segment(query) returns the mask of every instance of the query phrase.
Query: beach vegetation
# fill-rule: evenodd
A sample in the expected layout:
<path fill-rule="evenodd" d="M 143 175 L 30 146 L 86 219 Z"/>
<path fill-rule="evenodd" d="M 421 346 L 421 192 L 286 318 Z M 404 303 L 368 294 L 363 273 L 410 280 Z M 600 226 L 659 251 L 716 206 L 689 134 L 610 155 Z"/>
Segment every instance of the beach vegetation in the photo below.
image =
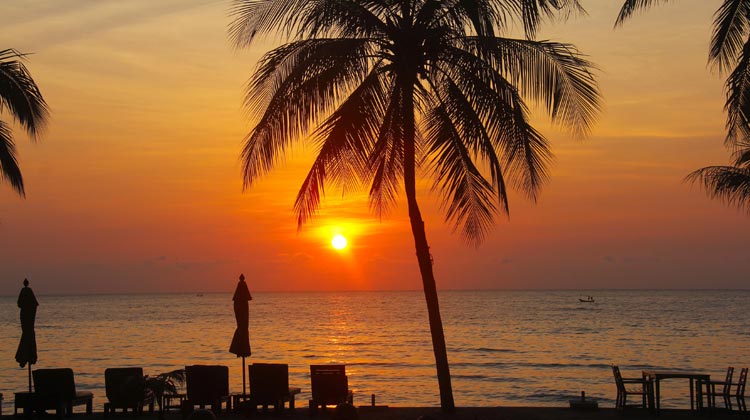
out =
<path fill-rule="evenodd" d="M 550 142 L 531 125 L 529 102 L 538 104 L 550 114 L 552 120 L 579 135 L 587 134 L 601 106 L 592 63 L 571 44 L 534 40 L 542 21 L 581 10 L 578 0 L 234 0 L 229 35 L 237 48 L 249 47 L 262 38 L 285 39 L 261 58 L 246 88 L 245 105 L 256 124 L 245 137 L 241 158 L 244 185 L 247 189 L 271 169 L 296 141 L 309 141 L 317 147 L 317 154 L 293 204 L 300 227 L 318 212 L 326 183 L 332 183 L 349 192 L 356 187 L 368 188 L 371 210 L 381 217 L 396 205 L 398 195 L 404 193 L 427 306 L 442 409 L 451 413 L 454 408 L 451 380 L 431 254 L 417 197 L 417 177 L 423 175 L 431 179 L 442 200 L 445 218 L 468 244 L 477 246 L 486 238 L 498 215 L 509 215 L 508 189 L 514 189 L 535 201 L 548 177 L 548 166 L 552 158 Z M 514 27 L 524 29 L 521 37 L 512 37 Z"/>
<path fill-rule="evenodd" d="M 151 393 L 154 397 L 159 407 L 160 417 L 163 416 L 164 408 L 164 397 L 168 395 L 177 395 L 181 386 L 185 383 L 186 374 L 184 369 L 179 369 L 162 373 L 153 376 L 149 375 L 144 375 L 145 387 L 147 393 Z"/>

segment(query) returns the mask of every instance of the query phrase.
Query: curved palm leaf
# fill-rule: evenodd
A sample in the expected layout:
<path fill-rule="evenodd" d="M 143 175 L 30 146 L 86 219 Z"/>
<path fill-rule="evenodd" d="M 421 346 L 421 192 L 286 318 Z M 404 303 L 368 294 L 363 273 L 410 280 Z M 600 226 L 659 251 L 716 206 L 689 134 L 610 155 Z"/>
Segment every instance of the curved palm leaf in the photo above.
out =
<path fill-rule="evenodd" d="M 709 54 L 709 62 L 715 65 L 722 72 L 727 71 L 737 62 L 737 57 L 746 41 L 750 27 L 750 2 L 747 0 L 725 0 L 715 14 L 714 19 L 713 30 Z"/>
<path fill-rule="evenodd" d="M 0 112 L 6 109 L 22 126 L 32 138 L 36 137 L 46 124 L 48 115 L 48 108 L 39 89 L 21 60 L 26 56 L 12 49 L 0 50 Z"/>
<path fill-rule="evenodd" d="M 616 20 L 615 26 L 623 25 L 624 21 L 631 17 L 636 11 L 646 9 L 654 5 L 659 4 L 663 4 L 668 2 L 671 0 L 625 0 L 623 5 Z"/>
<path fill-rule="evenodd" d="M 0 121 L 0 178 L 9 182 L 12 187 L 20 196 L 25 197 L 25 192 L 22 175 L 16 157 L 16 148 L 13 141 L 12 132 L 6 124 Z"/>
<path fill-rule="evenodd" d="M 750 212 L 750 168 L 746 166 L 745 167 L 731 166 L 711 166 L 700 169 L 689 174 L 686 180 L 694 184 L 698 184 L 705 189 L 708 194 L 711 198 L 722 200 L 727 204 L 738 208 L 745 211 Z"/>
<path fill-rule="evenodd" d="M 730 147 L 750 137 L 750 38 L 744 45 L 736 64 L 735 68 L 729 76 L 725 84 L 725 90 L 727 94 L 727 99 L 725 105 L 725 109 L 727 113 L 727 130 L 726 143 Z"/>
<path fill-rule="evenodd" d="M 34 141 L 46 124 L 49 113 L 47 105 L 39 89 L 22 61 L 26 56 L 13 49 L 0 50 L 0 115 L 6 111 L 22 126 L 31 138 Z M 0 120 L 0 178 L 9 182 L 19 195 L 25 198 L 25 190 L 22 176 L 17 161 L 15 145 L 10 127 Z"/>

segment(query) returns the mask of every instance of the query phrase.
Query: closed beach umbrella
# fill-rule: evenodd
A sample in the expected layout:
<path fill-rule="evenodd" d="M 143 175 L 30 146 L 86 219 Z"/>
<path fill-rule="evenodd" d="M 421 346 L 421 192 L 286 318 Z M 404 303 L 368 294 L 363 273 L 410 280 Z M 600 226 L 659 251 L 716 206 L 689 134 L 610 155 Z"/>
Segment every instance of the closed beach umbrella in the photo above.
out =
<path fill-rule="evenodd" d="M 32 392 L 31 365 L 37 363 L 37 351 L 34 327 L 37 307 L 38 303 L 32 290 L 28 285 L 30 283 L 26 278 L 23 283 L 24 285 L 19 295 L 17 303 L 20 310 L 20 317 L 22 332 L 21 338 L 15 358 L 22 368 L 28 364 L 29 388 L 29 392 Z"/>
<path fill-rule="evenodd" d="M 249 302 L 252 298 L 249 291 L 243 274 L 241 274 L 233 297 L 234 305 L 234 310 L 237 326 L 230 347 L 229 351 L 239 357 L 242 357 L 243 393 L 245 395 L 246 386 L 245 371 L 245 358 L 251 355 L 251 351 L 249 339 Z"/>

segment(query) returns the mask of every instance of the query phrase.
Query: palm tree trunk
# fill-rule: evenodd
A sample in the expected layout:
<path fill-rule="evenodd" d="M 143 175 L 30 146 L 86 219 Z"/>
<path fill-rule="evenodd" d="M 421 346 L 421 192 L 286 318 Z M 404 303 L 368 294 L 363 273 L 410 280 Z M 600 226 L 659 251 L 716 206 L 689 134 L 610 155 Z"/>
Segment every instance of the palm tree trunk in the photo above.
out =
<path fill-rule="evenodd" d="M 423 284 L 423 288 L 427 305 L 429 321 L 440 392 L 441 407 L 444 412 L 449 413 L 455 412 L 455 406 L 452 391 L 451 379 L 444 334 L 440 313 L 438 296 L 432 266 L 432 260 L 423 222 L 416 198 L 415 153 L 415 127 L 412 83 L 404 83 L 403 87 L 404 149 L 404 181 L 412 232 L 414 238 L 417 257 Z"/>

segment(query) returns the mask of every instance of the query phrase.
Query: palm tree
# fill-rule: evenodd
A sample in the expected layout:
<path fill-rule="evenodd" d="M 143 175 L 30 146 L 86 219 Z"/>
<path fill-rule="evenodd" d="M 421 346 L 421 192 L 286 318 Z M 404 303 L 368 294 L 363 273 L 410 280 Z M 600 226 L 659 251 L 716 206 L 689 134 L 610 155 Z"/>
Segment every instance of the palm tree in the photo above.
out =
<path fill-rule="evenodd" d="M 748 158 L 750 151 L 750 0 L 724 0 L 714 16 L 713 29 L 709 52 L 709 65 L 721 73 L 729 73 L 725 85 L 726 100 L 725 107 L 727 114 L 725 145 L 736 155 L 732 166 L 710 166 L 694 171 L 685 178 L 690 182 L 701 185 L 708 193 L 710 197 L 724 200 L 731 205 L 750 210 L 750 162 Z M 626 0 L 614 25 L 620 25 L 637 11 L 648 8 L 659 3 L 665 3 L 669 0 Z"/>
<path fill-rule="evenodd" d="M 48 108 L 37 86 L 22 61 L 25 55 L 13 49 L 0 50 L 0 114 L 7 109 L 12 116 L 26 131 L 32 139 L 36 139 L 41 130 L 46 125 L 48 114 Z M 16 149 L 11 130 L 8 124 L 0 119 L 0 177 L 9 182 L 19 195 L 25 198 L 25 192 L 23 180 L 16 156 Z"/>
<path fill-rule="evenodd" d="M 279 156 L 296 141 L 309 140 L 318 146 L 318 154 L 293 204 L 300 226 L 318 211 L 326 180 L 340 185 L 344 190 L 368 184 L 372 211 L 380 215 L 392 208 L 403 185 L 427 307 L 443 411 L 454 411 L 451 381 L 431 255 L 417 199 L 416 180 L 417 168 L 429 171 L 443 199 L 446 218 L 470 244 L 478 245 L 486 236 L 498 213 L 508 213 L 508 183 L 534 200 L 547 176 L 547 165 L 551 157 L 547 139 L 530 125 L 526 100 L 538 101 L 550 112 L 552 119 L 579 134 L 586 133 L 599 109 L 599 99 L 591 64 L 572 45 L 532 39 L 542 19 L 581 8 L 576 0 L 235 0 L 229 32 L 237 48 L 249 46 L 260 36 L 282 30 L 288 42 L 264 54 L 247 87 L 246 105 L 259 122 L 247 135 L 241 156 L 245 189 L 273 167 Z M 502 37 L 518 19 L 523 23 L 527 39 Z"/>
<path fill-rule="evenodd" d="M 159 418 L 164 419 L 165 401 L 165 396 L 178 394 L 178 389 L 185 381 L 186 376 L 185 369 L 179 369 L 163 373 L 153 376 L 147 375 L 144 377 L 145 389 L 154 396 L 159 407 Z"/>

